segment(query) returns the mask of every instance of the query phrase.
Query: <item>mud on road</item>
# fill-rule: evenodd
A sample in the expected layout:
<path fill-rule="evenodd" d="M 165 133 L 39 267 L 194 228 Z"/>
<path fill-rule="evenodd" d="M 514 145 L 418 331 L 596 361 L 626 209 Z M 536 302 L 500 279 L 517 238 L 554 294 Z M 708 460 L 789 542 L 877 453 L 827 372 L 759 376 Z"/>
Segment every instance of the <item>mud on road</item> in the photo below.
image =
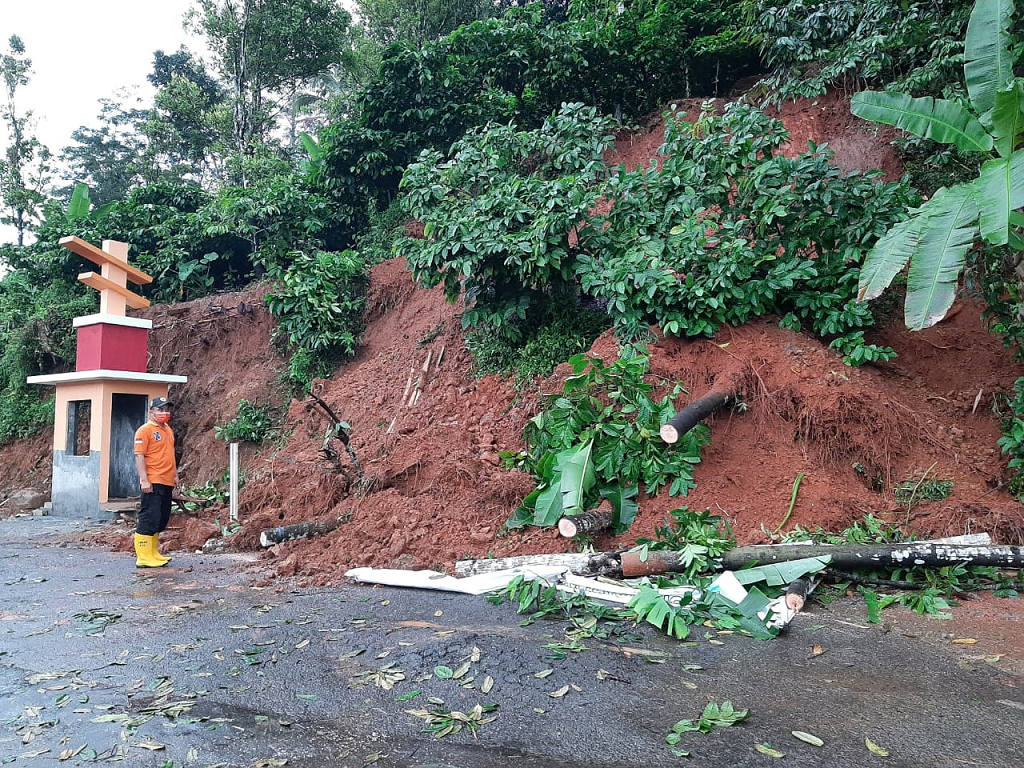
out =
<path fill-rule="evenodd" d="M 867 766 L 1019 766 L 1024 703 L 1020 609 L 1004 600 L 1000 621 L 972 624 L 970 607 L 946 623 L 924 620 L 900 609 L 887 609 L 883 626 L 867 625 L 863 603 L 853 598 L 826 606 L 813 603 L 780 638 L 766 642 L 708 630 L 682 644 L 641 628 L 625 627 L 620 635 L 584 639 L 576 651 L 565 648 L 564 622 L 543 620 L 523 627 L 510 606 L 462 595 L 357 586 L 330 588 L 252 587 L 244 557 L 176 554 L 171 568 L 137 573 L 130 555 L 80 547 L 82 523 L 44 518 L 0 519 L 0 762 L 17 766 L 94 765 L 117 761 L 133 767 L 230 766 L 458 768 L 588 766 Z M 707 734 L 685 733 L 679 745 L 691 752 L 690 759 L 673 756 L 664 739 L 679 719 L 697 719 L 708 701 L 727 701 L 752 712 L 745 722 Z M 475 705 L 496 705 L 474 737 L 467 729 L 436 739 L 410 710 L 471 713 Z M 793 737 L 792 731 L 808 732 L 824 741 L 818 748 Z M 785 754 L 781 759 L 756 751 L 759 744 Z M 889 753 L 885 758 L 869 751 L 866 738 Z"/>

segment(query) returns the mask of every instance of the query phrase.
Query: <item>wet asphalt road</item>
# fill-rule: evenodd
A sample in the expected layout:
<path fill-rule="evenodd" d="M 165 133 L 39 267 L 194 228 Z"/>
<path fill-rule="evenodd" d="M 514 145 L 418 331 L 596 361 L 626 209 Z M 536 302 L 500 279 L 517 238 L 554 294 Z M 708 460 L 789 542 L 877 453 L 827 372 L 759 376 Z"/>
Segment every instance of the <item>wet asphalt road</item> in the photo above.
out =
<path fill-rule="evenodd" d="M 81 523 L 43 518 L 0 519 L 0 764 L 35 766 L 120 764 L 145 768 L 289 766 L 459 768 L 593 766 L 879 766 L 1020 768 L 1024 743 L 1024 677 L 983 662 L 967 664 L 956 650 L 867 624 L 862 603 L 853 599 L 801 613 L 782 637 L 764 642 L 707 630 L 683 645 L 642 629 L 625 628 L 622 636 L 583 639 L 585 650 L 560 652 L 544 646 L 565 641 L 565 623 L 545 620 L 525 627 L 509 605 L 494 606 L 482 598 L 422 591 L 348 586 L 332 589 L 256 589 L 247 584 L 246 561 L 238 556 L 176 554 L 170 568 L 138 573 L 130 556 L 77 546 Z M 677 720 L 698 717 L 709 699 L 752 710 L 747 722 L 708 734 L 688 733 L 681 738 L 692 757 L 674 757 L 664 740 Z M 436 739 L 408 709 L 470 712 L 475 705 L 498 705 L 474 737 L 465 730 Z M 792 730 L 810 732 L 825 742 L 820 748 L 793 738 Z M 463 675 L 445 680 L 432 673 L 440 665 L 458 672 L 469 664 Z M 869 752 L 865 738 L 890 752 L 886 758 Z M 758 753 L 757 744 L 769 745 L 785 757 Z"/>

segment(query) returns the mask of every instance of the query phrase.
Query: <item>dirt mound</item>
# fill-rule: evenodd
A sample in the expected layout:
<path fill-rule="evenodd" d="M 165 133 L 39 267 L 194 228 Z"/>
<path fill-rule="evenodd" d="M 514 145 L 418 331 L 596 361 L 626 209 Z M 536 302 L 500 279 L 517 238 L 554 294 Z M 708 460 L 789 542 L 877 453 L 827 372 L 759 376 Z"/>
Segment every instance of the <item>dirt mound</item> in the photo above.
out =
<path fill-rule="evenodd" d="M 925 332 L 909 334 L 895 316 L 869 340 L 894 347 L 901 356 L 890 363 L 853 370 L 813 337 L 780 329 L 771 317 L 700 340 L 661 339 L 651 346 L 652 376 L 685 383 L 689 391 L 677 408 L 726 383 L 742 397 L 743 407 L 711 417 L 712 439 L 695 474 L 697 489 L 688 497 L 641 497 L 638 517 L 626 536 L 596 538 L 595 547 L 613 549 L 654 533 L 668 511 L 684 504 L 726 516 L 741 543 L 765 542 L 788 514 L 797 477 L 802 477 L 787 525 L 841 529 L 871 512 L 922 536 L 988 531 L 1001 543 L 1024 542 L 1022 507 L 998 487 L 1005 468 L 995 443 L 1001 433 L 993 395 L 1007 391 L 1024 371 L 982 326 L 979 307 L 962 302 L 946 321 Z M 567 365 L 526 393 L 493 376 L 475 380 L 463 341 L 460 307 L 446 303 L 440 289 L 417 289 L 399 257 L 372 270 L 365 337 L 356 357 L 314 388 L 318 399 L 350 427 L 350 452 L 330 434 L 335 420 L 315 398 L 289 402 L 284 436 L 274 444 L 242 450 L 247 481 L 241 496 L 241 530 L 229 538 L 230 547 L 262 551 L 265 580 L 291 575 L 313 583 L 329 583 L 356 565 L 449 568 L 457 558 L 566 551 L 571 544 L 550 530 L 504 531 L 502 524 L 533 486 L 529 477 L 500 467 L 499 451 L 522 451 L 522 428 L 538 409 L 540 394 L 560 391 Z M 154 320 L 150 370 L 189 375 L 189 383 L 171 392 L 179 404 L 174 423 L 184 454 L 185 483 L 193 486 L 220 479 L 227 465 L 227 445 L 213 436 L 214 426 L 231 419 L 241 398 L 262 403 L 284 402 L 278 380 L 285 363 L 272 347 L 273 321 L 258 290 L 140 312 Z M 781 117 L 792 133 L 791 150 L 803 152 L 808 138 L 835 146 L 839 162 L 855 168 L 881 167 L 892 177 L 902 170 L 883 138 L 856 125 L 846 106 L 833 98 L 784 106 Z M 195 516 L 176 515 L 162 542 L 167 549 L 198 547 L 226 521 L 222 506 Z M 261 530 L 312 520 L 339 521 L 334 532 L 259 550 Z M 26 476 L 49 468 L 49 438 L 0 449 L 0 460 Z M 613 160 L 631 165 L 651 159 L 661 141 L 660 124 L 656 121 L 618 142 Z M 953 481 L 949 498 L 930 502 L 914 495 L 927 479 Z M 607 360 L 617 355 L 616 340 L 605 333 L 591 352 Z M 16 476 L 0 468 L 0 487 L 11 487 Z M 902 486 L 912 500 L 898 501 L 894 491 Z"/>

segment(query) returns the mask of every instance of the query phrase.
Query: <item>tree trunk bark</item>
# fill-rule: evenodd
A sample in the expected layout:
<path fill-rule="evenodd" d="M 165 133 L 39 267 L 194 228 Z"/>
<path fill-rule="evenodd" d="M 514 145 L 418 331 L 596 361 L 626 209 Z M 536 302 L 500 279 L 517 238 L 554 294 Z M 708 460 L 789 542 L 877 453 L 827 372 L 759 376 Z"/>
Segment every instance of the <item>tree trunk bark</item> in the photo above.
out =
<path fill-rule="evenodd" d="M 735 397 L 732 392 L 712 392 L 691 403 L 660 428 L 660 436 L 666 443 L 674 444 L 685 434 L 710 415 L 734 401 Z"/>
<path fill-rule="evenodd" d="M 568 515 L 561 518 L 558 522 L 558 529 L 560 534 L 567 538 L 594 533 L 605 530 L 612 525 L 614 517 L 614 510 L 609 508 L 596 510 L 577 515 Z"/>
<path fill-rule="evenodd" d="M 1024 547 L 995 545 L 978 546 L 949 544 L 933 542 L 909 542 L 897 544 L 877 545 L 842 545 L 836 546 L 813 544 L 775 545 L 739 547 L 724 554 L 722 558 L 723 568 L 736 569 L 753 562 L 762 565 L 799 559 L 806 557 L 831 556 L 831 565 L 837 569 L 868 570 L 880 567 L 902 567 L 919 566 L 940 567 L 960 563 L 976 566 L 992 566 L 1002 568 L 1024 568 Z"/>
<path fill-rule="evenodd" d="M 581 575 L 588 564 L 595 556 L 591 554 L 581 553 L 560 553 L 558 554 L 517 556 L 513 557 L 458 561 L 455 566 L 456 575 L 463 577 L 495 572 L 507 569 L 532 566 L 566 566 L 571 572 Z"/>
<path fill-rule="evenodd" d="M 340 519 L 299 523 L 261 531 L 260 544 L 264 547 L 269 547 L 279 543 L 326 534 L 338 528 L 341 523 Z"/>
<path fill-rule="evenodd" d="M 841 545 L 837 546 L 817 544 L 771 545 L 738 547 L 723 554 L 721 561 L 722 569 L 737 570 L 751 564 L 764 565 L 814 557 L 830 556 L 832 567 L 842 570 L 869 570 L 873 569 L 917 566 L 940 567 L 961 563 L 978 566 L 993 566 L 1003 568 L 1024 568 L 1024 547 L 991 545 L 987 546 L 968 546 L 926 542 L 913 542 L 887 545 Z M 624 552 L 621 557 L 622 573 L 625 578 L 679 571 L 685 568 L 681 553 L 673 551 L 649 551 L 643 562 L 636 552 Z"/>

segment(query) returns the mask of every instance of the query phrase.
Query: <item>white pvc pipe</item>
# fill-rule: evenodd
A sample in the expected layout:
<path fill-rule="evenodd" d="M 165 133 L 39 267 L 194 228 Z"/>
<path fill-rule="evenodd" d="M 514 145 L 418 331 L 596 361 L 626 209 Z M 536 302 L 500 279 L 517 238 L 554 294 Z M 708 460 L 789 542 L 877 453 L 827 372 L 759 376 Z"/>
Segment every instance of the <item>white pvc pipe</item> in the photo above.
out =
<path fill-rule="evenodd" d="M 239 472 L 238 443 L 233 442 L 229 444 L 229 512 L 230 520 L 237 522 L 238 518 L 238 493 L 239 485 L 238 478 Z"/>

